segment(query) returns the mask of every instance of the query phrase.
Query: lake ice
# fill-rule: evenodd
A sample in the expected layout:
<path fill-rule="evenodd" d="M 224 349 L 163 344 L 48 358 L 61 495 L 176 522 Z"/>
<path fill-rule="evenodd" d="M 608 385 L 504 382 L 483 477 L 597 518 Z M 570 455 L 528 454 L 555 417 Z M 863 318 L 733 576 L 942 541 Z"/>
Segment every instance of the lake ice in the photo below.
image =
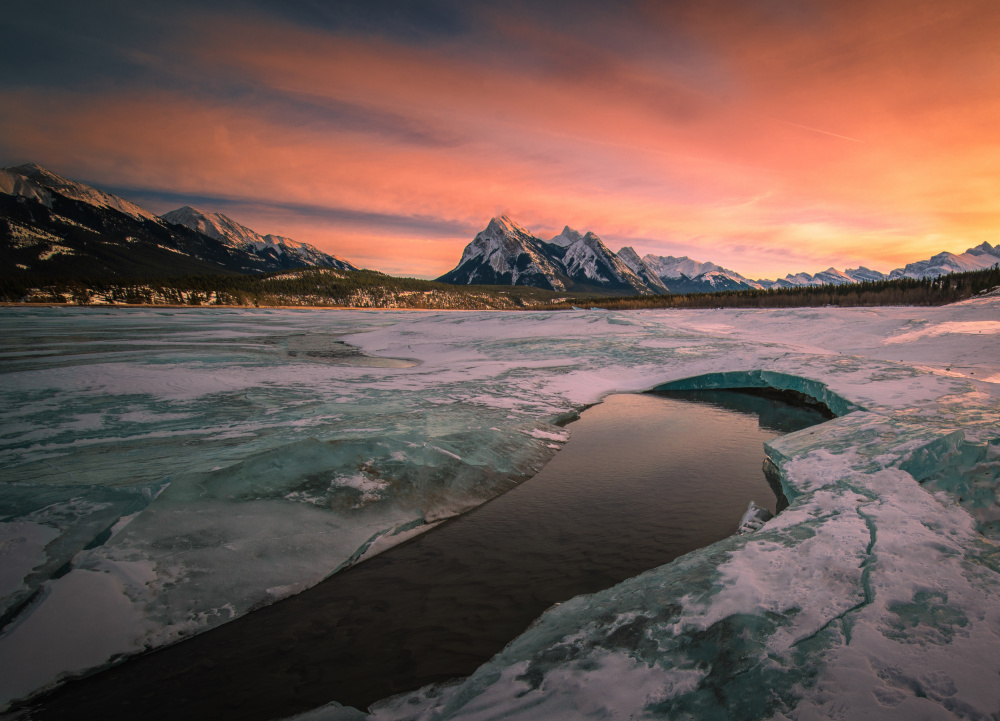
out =
<path fill-rule="evenodd" d="M 3 372 L 0 450 L 0 590 L 6 623 L 0 641 L 0 696 L 5 702 L 120 656 L 176 640 L 313 585 L 343 567 L 508 489 L 544 466 L 572 431 L 555 424 L 611 392 L 642 390 L 686 378 L 716 374 L 694 383 L 782 385 L 843 401 L 843 417 L 770 444 L 791 506 L 756 533 L 731 538 L 592 596 L 579 597 L 545 613 L 539 622 L 465 682 L 382 703 L 375 718 L 596 717 L 855 717 L 991 718 L 1000 708 L 1000 621 L 996 489 L 1000 472 L 1000 298 L 986 297 L 943 308 L 909 308 L 527 313 L 44 309 L 6 309 L 1 315 Z M 343 341 L 360 348 L 376 361 L 349 353 Z"/>

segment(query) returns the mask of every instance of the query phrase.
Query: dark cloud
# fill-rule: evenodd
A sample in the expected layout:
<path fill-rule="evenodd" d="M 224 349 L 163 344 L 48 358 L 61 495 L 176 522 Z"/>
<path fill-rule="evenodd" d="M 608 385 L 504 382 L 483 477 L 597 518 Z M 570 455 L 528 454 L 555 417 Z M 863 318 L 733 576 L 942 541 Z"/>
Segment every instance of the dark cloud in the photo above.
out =
<path fill-rule="evenodd" d="M 384 36 L 407 42 L 426 43 L 457 37 L 470 31 L 472 24 L 468 11 L 476 4 L 435 0 L 338 0 L 332 3 L 319 0 L 249 0 L 248 4 L 264 15 L 273 16 L 303 27 L 336 34 Z"/>
<path fill-rule="evenodd" d="M 310 220 L 326 222 L 337 226 L 356 227 L 396 232 L 402 231 L 411 236 L 438 237 L 474 236 L 481 228 L 465 222 L 425 215 L 402 215 L 377 213 L 355 209 L 256 199 L 170 192 L 165 191 L 100 185 L 102 189 L 162 214 L 174 208 L 190 205 L 206 212 L 218 212 L 229 215 L 241 223 L 240 212 L 259 214 L 273 214 L 277 217 L 295 217 L 297 223 Z M 253 229 L 263 233 L 283 234 L 282 229 Z"/>
<path fill-rule="evenodd" d="M 433 127 L 425 122 L 391 112 L 320 96 L 289 92 L 257 85 L 237 84 L 226 87 L 200 90 L 198 94 L 207 102 L 234 105 L 244 109 L 247 114 L 256 116 L 280 125 L 323 131 L 344 131 L 368 134 L 408 145 L 427 147 L 455 147 L 464 141 L 452 131 Z"/>

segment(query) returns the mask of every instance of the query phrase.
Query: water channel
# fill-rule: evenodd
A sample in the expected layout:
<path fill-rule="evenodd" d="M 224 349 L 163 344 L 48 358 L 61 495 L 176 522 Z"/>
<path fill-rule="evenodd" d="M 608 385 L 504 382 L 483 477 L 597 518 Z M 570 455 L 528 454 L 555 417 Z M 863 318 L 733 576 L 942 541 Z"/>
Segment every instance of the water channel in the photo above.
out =
<path fill-rule="evenodd" d="M 571 440 L 538 475 L 507 493 L 400 546 L 335 575 L 314 588 L 174 646 L 150 653 L 56 690 L 35 707 L 32 718 L 161 718 L 270 719 L 286 717 L 334 701 L 364 709 L 376 700 L 428 684 L 470 674 L 553 604 L 602 589 L 734 533 L 750 499 L 774 512 L 777 500 L 761 469 L 765 440 L 827 420 L 831 414 L 776 392 L 690 391 L 665 394 L 617 394 L 586 410 L 571 426 Z"/>

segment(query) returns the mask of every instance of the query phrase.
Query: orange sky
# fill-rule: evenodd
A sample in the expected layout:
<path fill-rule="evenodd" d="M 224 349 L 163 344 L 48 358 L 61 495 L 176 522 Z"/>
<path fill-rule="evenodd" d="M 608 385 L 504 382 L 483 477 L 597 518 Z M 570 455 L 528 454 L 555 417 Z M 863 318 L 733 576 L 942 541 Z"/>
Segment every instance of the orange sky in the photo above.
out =
<path fill-rule="evenodd" d="M 3 62 L 18 71 L 0 84 L 0 161 L 5 165 L 34 161 L 66 176 L 104 187 L 161 213 L 184 204 L 222 212 L 262 233 L 280 233 L 386 273 L 434 277 L 452 268 L 475 233 L 501 211 L 545 239 L 566 225 L 598 233 L 610 247 L 710 260 L 754 278 L 866 265 L 884 271 L 940 252 L 1000 241 L 1000 4 L 993 2 L 708 2 L 564 5 L 540 11 L 513 3 L 331 3 L 324 15 L 309 3 L 177 3 L 157 16 L 98 1 L 89 20 L 67 8 L 16 10 L 10 29 L 16 39 Z"/>

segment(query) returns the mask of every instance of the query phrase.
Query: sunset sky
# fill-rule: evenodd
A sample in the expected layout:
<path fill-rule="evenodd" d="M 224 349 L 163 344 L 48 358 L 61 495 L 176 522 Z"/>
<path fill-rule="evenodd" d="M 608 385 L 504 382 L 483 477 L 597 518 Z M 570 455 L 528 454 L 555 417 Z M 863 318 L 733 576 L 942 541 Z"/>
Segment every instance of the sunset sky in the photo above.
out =
<path fill-rule="evenodd" d="M 38 162 L 55 172 L 112 191 L 159 213 L 187 204 L 224 213 L 260 232 L 285 235 L 386 273 L 434 278 L 455 266 L 463 248 L 493 215 L 505 213 L 544 239 L 569 226 L 598 233 L 609 247 L 712 261 L 754 278 L 864 265 L 885 271 L 944 250 L 959 253 L 984 241 L 1000 243 L 1000 3 L 933 0 L 693 0 L 682 2 L 360 2 L 191 0 L 154 3 L 58 1 L 8 4 L 0 18 L 0 166 Z"/>

